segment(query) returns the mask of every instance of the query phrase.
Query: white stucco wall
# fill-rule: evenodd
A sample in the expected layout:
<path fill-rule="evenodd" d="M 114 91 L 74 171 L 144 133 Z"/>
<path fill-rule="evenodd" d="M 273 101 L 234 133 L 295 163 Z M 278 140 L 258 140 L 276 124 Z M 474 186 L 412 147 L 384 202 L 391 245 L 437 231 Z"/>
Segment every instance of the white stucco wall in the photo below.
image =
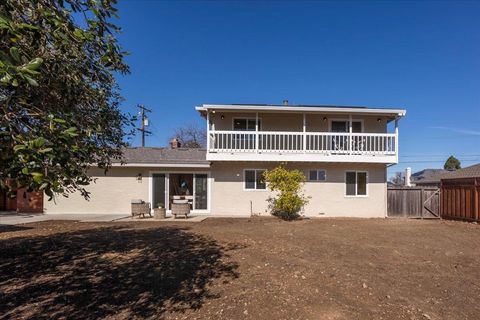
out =
<path fill-rule="evenodd" d="M 123 167 L 121 168 L 111 168 L 105 176 L 104 170 L 94 169 L 89 170 L 91 175 L 96 181 L 85 188 L 91 193 L 88 201 L 83 198 L 78 192 L 72 194 L 67 198 L 60 195 L 55 197 L 54 201 L 48 201 L 48 197 L 44 198 L 45 213 L 89 213 L 93 214 L 102 213 L 102 214 L 109 213 L 115 214 L 131 212 L 131 199 L 148 199 L 149 191 L 149 185 L 148 170 L 140 168 Z M 137 174 L 142 173 L 142 179 L 137 181 Z"/>
<path fill-rule="evenodd" d="M 305 209 L 305 214 L 309 216 L 342 217 L 384 217 L 386 213 L 386 165 L 376 164 L 294 163 L 286 166 L 300 169 L 307 175 L 309 169 L 326 169 L 327 182 L 307 182 L 305 186 L 306 195 L 311 197 L 310 202 Z M 207 169 L 141 168 L 122 167 L 110 169 L 105 176 L 103 170 L 92 169 L 91 174 L 97 180 L 86 188 L 91 192 L 90 199 L 87 201 L 77 193 L 72 194 L 67 198 L 59 196 L 53 201 L 44 200 L 45 213 L 87 213 L 116 214 L 121 213 L 130 214 L 130 200 L 135 199 L 150 201 L 149 197 L 150 171 L 165 172 L 171 171 L 177 172 L 208 171 Z M 244 190 L 244 169 L 269 169 L 274 167 L 277 163 L 213 162 L 210 172 L 210 213 L 216 215 L 248 215 L 252 212 L 258 214 L 267 214 L 267 199 L 271 192 L 256 190 Z M 345 197 L 345 172 L 348 170 L 368 171 L 368 197 Z M 143 174 L 141 180 L 136 180 L 139 173 Z"/>
<path fill-rule="evenodd" d="M 381 164 L 336 164 L 330 163 L 316 164 L 310 163 L 302 164 L 287 164 L 287 167 L 300 169 L 307 175 L 309 169 L 326 169 L 327 181 L 323 182 L 306 182 L 305 187 L 305 194 L 311 197 L 309 204 L 305 208 L 305 214 L 309 216 L 328 217 L 386 217 L 386 166 Z M 244 215 L 252 213 L 259 214 L 267 214 L 267 198 L 272 193 L 262 190 L 244 190 L 243 169 L 267 169 L 272 168 L 277 164 L 232 162 L 212 163 L 211 173 L 212 181 L 212 213 L 226 215 Z M 368 177 L 368 195 L 361 197 L 345 197 L 345 172 L 350 170 L 367 171 Z"/>

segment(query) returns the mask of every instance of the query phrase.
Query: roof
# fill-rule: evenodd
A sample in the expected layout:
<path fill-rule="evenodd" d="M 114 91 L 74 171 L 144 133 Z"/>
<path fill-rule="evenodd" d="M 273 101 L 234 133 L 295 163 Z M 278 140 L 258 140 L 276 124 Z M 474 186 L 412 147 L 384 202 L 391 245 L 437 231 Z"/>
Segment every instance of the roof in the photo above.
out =
<path fill-rule="evenodd" d="M 415 184 L 425 184 L 440 183 L 441 178 L 445 176 L 446 174 L 450 173 L 450 171 L 442 169 L 424 169 L 424 170 L 414 173 L 411 176 L 411 182 Z"/>
<path fill-rule="evenodd" d="M 449 172 L 445 177 L 442 177 L 442 180 L 445 179 L 469 178 L 480 177 L 480 163 L 464 168 Z"/>
<path fill-rule="evenodd" d="M 178 167 L 185 166 L 204 166 L 208 167 L 209 163 L 206 159 L 206 149 L 178 148 L 173 149 L 169 148 L 147 147 L 134 147 L 132 148 L 126 148 L 123 153 L 123 160 L 126 166 L 142 165 L 149 166 L 161 165 L 178 166 Z M 117 160 L 115 164 L 120 165 L 120 160 Z"/>
<path fill-rule="evenodd" d="M 196 110 L 203 114 L 208 110 L 239 111 L 279 112 L 311 112 L 334 113 L 349 113 L 362 114 L 383 115 L 395 117 L 403 117 L 406 113 L 406 109 L 392 108 L 379 108 L 360 106 L 346 106 L 324 105 L 282 105 L 260 104 L 205 104 L 196 107 Z"/>

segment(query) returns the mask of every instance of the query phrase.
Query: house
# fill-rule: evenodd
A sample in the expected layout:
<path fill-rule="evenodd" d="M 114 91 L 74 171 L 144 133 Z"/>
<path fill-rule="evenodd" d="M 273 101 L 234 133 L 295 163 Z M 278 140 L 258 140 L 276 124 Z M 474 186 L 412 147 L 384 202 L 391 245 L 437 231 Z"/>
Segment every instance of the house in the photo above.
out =
<path fill-rule="evenodd" d="M 304 172 L 307 178 L 305 193 L 312 198 L 304 210 L 304 215 L 312 216 L 386 217 L 387 166 L 398 162 L 398 122 L 407 112 L 402 109 L 356 107 L 285 105 L 265 105 L 253 104 L 243 105 L 205 104 L 195 108 L 206 122 L 207 144 L 206 150 L 180 148 L 174 142 L 170 148 L 130 148 L 124 151 L 126 164 L 115 163 L 105 176 L 102 170 L 92 168 L 91 173 L 97 182 L 88 187 L 92 197 L 87 203 L 77 193 L 67 198 L 58 197 L 55 202 L 45 202 L 46 213 L 130 213 L 130 199 L 142 199 L 153 204 L 164 204 L 167 210 L 175 199 L 188 200 L 194 213 L 217 215 L 234 215 L 267 214 L 267 200 L 270 194 L 262 177 L 262 172 L 283 163 L 289 168 L 295 168 Z"/>
<path fill-rule="evenodd" d="M 28 191 L 24 188 L 20 188 L 15 191 L 16 197 L 12 198 L 7 192 L 6 190 L 0 190 L 0 211 L 15 211 L 25 213 L 43 213 L 43 198 L 44 200 L 43 192 L 35 191 Z M 4 182 L 8 185 L 12 186 L 12 180 L 8 180 Z"/>
<path fill-rule="evenodd" d="M 441 179 L 443 177 L 451 171 L 440 169 L 425 169 L 414 173 L 411 176 L 411 184 L 415 186 L 430 187 L 440 187 Z"/>
<path fill-rule="evenodd" d="M 473 221 L 480 222 L 480 163 L 468 167 L 447 173 L 441 180 L 441 214 L 442 218 L 456 219 L 468 221 Z"/>

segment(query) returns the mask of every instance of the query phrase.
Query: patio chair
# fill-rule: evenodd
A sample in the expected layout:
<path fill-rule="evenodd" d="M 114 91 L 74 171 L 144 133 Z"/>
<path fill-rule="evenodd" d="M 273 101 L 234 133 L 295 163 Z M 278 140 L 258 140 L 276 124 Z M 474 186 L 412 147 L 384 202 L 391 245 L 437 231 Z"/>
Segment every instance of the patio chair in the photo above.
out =
<path fill-rule="evenodd" d="M 141 200 L 132 200 L 131 205 L 131 209 L 132 217 L 139 216 L 143 216 L 141 217 L 145 218 L 145 214 L 147 214 L 151 217 L 152 217 L 151 212 L 151 206 L 149 202 L 145 202 Z"/>
<path fill-rule="evenodd" d="M 190 205 L 187 201 L 187 203 L 172 203 L 171 206 L 171 212 L 175 220 L 177 217 L 177 215 L 181 215 L 185 216 L 185 219 L 187 219 L 189 214 L 190 214 Z"/>

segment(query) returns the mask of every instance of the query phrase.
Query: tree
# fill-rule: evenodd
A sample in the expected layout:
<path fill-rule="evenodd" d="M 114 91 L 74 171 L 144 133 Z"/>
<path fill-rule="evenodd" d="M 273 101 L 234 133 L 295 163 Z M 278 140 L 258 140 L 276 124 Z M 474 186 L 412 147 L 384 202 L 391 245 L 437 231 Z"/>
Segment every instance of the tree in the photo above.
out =
<path fill-rule="evenodd" d="M 288 170 L 281 165 L 271 170 L 267 170 L 264 174 L 264 178 L 270 191 L 275 191 L 276 195 L 268 198 L 270 210 L 272 214 L 286 220 L 293 220 L 298 218 L 300 210 L 308 203 L 308 198 L 302 193 L 302 188 L 306 179 L 303 173 L 298 170 Z"/>
<path fill-rule="evenodd" d="M 397 172 L 390 178 L 390 182 L 397 186 L 405 185 L 404 184 L 405 180 L 404 176 L 402 172 Z"/>
<path fill-rule="evenodd" d="M 173 136 L 170 138 L 176 138 L 181 142 L 182 147 L 189 148 L 206 148 L 206 130 L 200 127 L 197 122 L 192 122 L 176 129 Z"/>
<path fill-rule="evenodd" d="M 456 158 L 452 155 L 446 161 L 444 165 L 444 169 L 447 170 L 456 170 L 461 168 L 461 162 Z"/>
<path fill-rule="evenodd" d="M 84 187 L 93 180 L 86 172 L 93 163 L 106 170 L 113 159 L 121 157 L 121 149 L 125 144 L 123 140 L 132 120 L 120 111 L 119 105 L 121 98 L 114 74 L 127 74 L 130 68 L 123 62 L 124 55 L 114 36 L 121 30 L 110 21 L 112 17 L 117 17 L 115 8 L 116 0 L 89 1 L 83 0 L 5 0 L 0 3 L 0 105 L 1 110 L 0 131 L 0 188 L 25 187 L 29 190 L 42 190 L 51 198 L 56 192 L 65 196 L 78 190 L 85 197 L 89 196 Z M 6 179 L 14 182 L 12 187 L 5 186 Z"/>

